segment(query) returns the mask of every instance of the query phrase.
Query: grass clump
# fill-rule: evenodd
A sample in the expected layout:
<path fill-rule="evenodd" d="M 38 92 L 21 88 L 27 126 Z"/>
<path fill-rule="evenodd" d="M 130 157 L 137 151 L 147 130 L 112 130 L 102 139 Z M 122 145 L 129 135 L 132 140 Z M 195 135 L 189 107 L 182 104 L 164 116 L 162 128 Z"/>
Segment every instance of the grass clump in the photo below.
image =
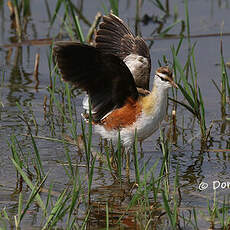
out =
<path fill-rule="evenodd" d="M 184 107 L 196 117 L 198 121 L 201 135 L 202 143 L 206 143 L 208 138 L 209 132 L 207 132 L 206 122 L 205 109 L 205 105 L 203 99 L 201 90 L 198 83 L 198 77 L 196 67 L 196 59 L 194 53 L 195 48 L 196 44 L 191 45 L 190 30 L 190 26 L 188 8 L 188 4 L 187 0 L 185 2 L 185 11 L 186 23 L 187 33 L 188 49 L 188 53 L 186 62 L 184 66 L 182 66 L 178 59 L 179 52 L 183 41 L 183 36 L 180 40 L 177 48 L 172 47 L 171 50 L 172 50 L 173 60 L 174 71 L 178 84 L 180 91 L 184 97 L 187 103 L 175 101 Z M 179 72 L 180 78 L 176 77 Z"/>

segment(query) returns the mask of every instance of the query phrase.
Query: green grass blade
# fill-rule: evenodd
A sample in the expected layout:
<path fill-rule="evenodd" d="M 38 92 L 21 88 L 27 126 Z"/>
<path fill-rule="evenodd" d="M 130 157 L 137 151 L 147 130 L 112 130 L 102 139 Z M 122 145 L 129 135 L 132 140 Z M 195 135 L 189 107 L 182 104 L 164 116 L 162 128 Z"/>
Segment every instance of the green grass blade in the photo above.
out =
<path fill-rule="evenodd" d="M 92 114 L 92 110 L 91 99 L 89 96 L 89 115 L 88 130 L 88 139 L 87 154 L 87 158 L 89 162 L 90 160 L 91 151 L 92 139 L 92 121 L 93 123 Z"/>
<path fill-rule="evenodd" d="M 118 133 L 117 151 L 116 152 L 117 161 L 118 175 L 120 180 L 121 180 L 122 172 L 122 156 L 121 152 L 122 150 L 121 143 L 120 130 Z"/>
<path fill-rule="evenodd" d="M 167 214 L 171 224 L 171 228 L 172 226 L 174 230 L 174 226 L 173 217 L 170 209 L 169 202 L 166 196 L 165 191 L 162 191 L 162 195 L 164 208 Z"/>
<path fill-rule="evenodd" d="M 54 14 L 51 20 L 50 24 L 51 28 L 53 24 L 59 11 L 61 6 L 63 2 L 63 0 L 58 0 L 56 4 L 55 11 L 54 9 Z"/>
<path fill-rule="evenodd" d="M 31 138 L 33 147 L 34 149 L 34 151 L 36 158 L 35 157 L 37 164 L 37 166 L 39 170 L 40 173 L 41 171 L 43 178 L 45 174 L 44 171 L 42 164 L 42 161 L 41 161 L 39 152 L 36 144 L 32 134 L 30 133 Z M 40 178 L 41 180 L 41 176 L 40 174 Z"/>
<path fill-rule="evenodd" d="M 189 89 L 188 81 L 187 80 L 184 74 L 184 71 L 181 66 L 179 62 L 174 49 L 172 49 L 173 59 L 174 64 L 176 69 L 178 69 L 181 78 L 180 79 L 182 80 L 183 84 L 184 91 L 186 91 L 186 94 L 189 95 L 190 98 L 192 98 L 192 95 Z"/>
<path fill-rule="evenodd" d="M 94 170 L 95 163 L 96 159 L 96 155 L 93 159 L 92 164 L 90 170 L 88 181 L 88 196 L 90 202 L 90 193 L 93 180 Z"/>
<path fill-rule="evenodd" d="M 30 15 L 30 0 L 24 0 L 23 3 L 23 16 L 25 17 Z"/>
<path fill-rule="evenodd" d="M 114 15 L 115 14 L 117 16 L 119 16 L 119 0 L 109 0 L 111 8 L 111 9 Z"/>
<path fill-rule="evenodd" d="M 162 37 L 166 36 L 168 32 L 178 24 L 182 22 L 182 20 L 179 20 L 175 22 L 169 26 L 163 31 L 158 35 L 161 37 Z"/>
<path fill-rule="evenodd" d="M 188 91 L 187 91 L 182 87 L 184 86 L 181 86 L 178 82 L 178 86 L 181 91 L 183 95 L 186 99 L 191 107 L 192 108 L 194 108 L 195 107 L 194 102 L 192 98 L 188 93 Z"/>
<path fill-rule="evenodd" d="M 186 104 L 180 101 L 174 99 L 170 97 L 169 96 L 169 100 L 171 100 L 176 103 L 179 104 L 184 107 L 195 116 L 196 116 L 196 113 L 195 113 L 193 108 Z"/>
<path fill-rule="evenodd" d="M 188 0 L 186 0 L 184 1 L 185 5 L 184 3 L 185 9 L 186 22 L 187 30 L 187 35 L 189 44 L 190 46 L 190 24 L 189 15 L 188 4 Z"/>
<path fill-rule="evenodd" d="M 19 223 L 21 222 L 24 216 L 28 210 L 30 206 L 36 197 L 36 196 L 40 191 L 41 188 L 45 182 L 48 176 L 48 172 L 44 177 L 42 181 L 39 186 L 34 186 L 34 187 L 31 193 L 29 198 L 28 199 L 25 207 L 23 211 L 24 212 L 19 212 L 22 214 L 19 217 Z"/>
<path fill-rule="evenodd" d="M 46 211 L 51 200 L 51 193 L 53 189 L 53 184 L 50 184 L 47 197 L 46 203 L 45 207 L 46 209 Z"/>
<path fill-rule="evenodd" d="M 2 212 L 2 213 L 4 217 L 7 221 L 11 221 L 10 220 L 8 213 L 7 215 L 6 208 L 4 207 L 1 212 Z"/>
<path fill-rule="evenodd" d="M 86 226 L 90 213 L 91 210 L 89 210 L 85 218 L 81 227 L 81 230 L 85 230 L 86 228 Z"/>
<path fill-rule="evenodd" d="M 31 181 L 28 177 L 24 172 L 21 167 L 16 163 L 14 159 L 11 159 L 13 163 L 17 170 L 23 178 L 23 179 L 27 184 L 30 188 L 32 190 L 34 190 L 34 186 Z M 47 212 L 45 206 L 39 194 L 37 194 L 36 197 L 36 199 L 39 205 L 42 209 L 46 216 Z"/>
<path fill-rule="evenodd" d="M 106 230 L 109 230 L 109 209 L 108 202 L 106 202 Z"/>
<path fill-rule="evenodd" d="M 19 166 L 20 167 L 22 168 L 23 166 L 23 162 L 20 157 L 16 149 L 16 138 L 13 134 L 10 138 L 11 139 L 11 143 L 9 144 L 12 154 L 12 156 L 14 160 Z"/>
<path fill-rule="evenodd" d="M 102 7 L 106 16 L 107 15 L 109 14 L 109 11 L 106 5 L 102 2 Z"/>
<path fill-rule="evenodd" d="M 163 5 L 160 0 L 151 0 L 152 3 L 158 8 L 162 11 L 166 13 L 167 13 L 167 11 Z"/>
<path fill-rule="evenodd" d="M 68 216 L 67 226 L 69 225 L 71 217 L 74 211 L 75 206 L 80 194 L 80 188 L 77 188 L 76 180 L 74 180 L 73 189 L 72 194 L 71 201 L 69 209 Z"/>
<path fill-rule="evenodd" d="M 74 17 L 74 21 L 77 31 L 78 37 L 81 43 L 84 43 L 85 39 L 81 28 L 78 16 L 77 15 Z"/>
<path fill-rule="evenodd" d="M 206 135 L 206 128 L 205 113 L 205 108 L 202 96 L 200 89 L 201 88 L 198 88 L 199 92 L 200 104 L 201 112 L 201 116 L 200 120 L 201 124 L 202 128 L 201 126 L 202 130 L 201 130 L 202 132 L 202 137 L 204 137 L 205 139 Z"/>
<path fill-rule="evenodd" d="M 21 191 L 19 194 L 18 210 L 17 222 L 16 226 L 19 226 L 20 224 L 20 220 L 22 217 L 21 216 L 22 212 L 23 200 L 23 195 Z"/>
<path fill-rule="evenodd" d="M 184 37 L 183 35 L 180 39 L 179 43 L 175 52 L 175 56 L 177 56 L 180 50 L 182 43 L 184 39 Z"/>
<path fill-rule="evenodd" d="M 49 225 L 49 229 L 51 226 L 52 225 L 54 224 L 52 222 L 55 217 L 55 216 L 63 207 L 63 201 L 66 194 L 67 189 L 65 189 L 60 195 L 58 198 L 58 199 L 55 204 L 52 210 L 51 209 L 51 214 L 49 215 L 47 220 L 45 224 L 42 229 L 43 230 L 47 229 Z"/>
<path fill-rule="evenodd" d="M 70 6 L 69 8 L 71 13 L 72 17 L 75 27 L 75 28 L 77 32 L 78 39 L 79 39 L 81 43 L 84 43 L 84 39 L 85 41 L 83 34 L 80 24 L 78 16 L 74 14 L 74 10 L 72 6 L 71 8 L 71 4 L 72 5 L 70 0 L 68 0 L 68 6 Z"/>

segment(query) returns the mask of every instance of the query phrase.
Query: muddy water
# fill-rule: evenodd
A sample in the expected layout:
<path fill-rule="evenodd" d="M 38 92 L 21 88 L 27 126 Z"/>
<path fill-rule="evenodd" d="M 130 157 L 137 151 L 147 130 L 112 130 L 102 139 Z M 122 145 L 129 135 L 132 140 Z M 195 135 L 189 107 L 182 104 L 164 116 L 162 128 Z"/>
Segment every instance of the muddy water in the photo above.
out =
<path fill-rule="evenodd" d="M 7 207 L 10 216 L 16 215 L 18 198 L 14 191 L 17 185 L 16 171 L 11 161 L 11 152 L 9 146 L 10 138 L 15 134 L 25 153 L 31 158 L 32 147 L 30 138 L 26 137 L 27 127 L 20 117 L 21 115 L 15 102 L 20 104 L 36 136 L 60 138 L 64 135 L 70 135 L 67 124 L 63 125 L 60 121 L 60 115 L 56 110 L 56 115 L 45 117 L 43 105 L 44 97 L 49 95 L 47 88 L 50 84 L 48 63 L 49 45 L 25 45 L 18 47 L 13 45 L 7 48 L 1 45 L 11 44 L 16 38 L 15 32 L 11 27 L 11 23 L 6 1 L 0 6 L 0 119 L 0 209 Z M 196 42 L 195 55 L 200 88 L 204 99 L 208 126 L 214 121 L 208 149 L 230 149 L 230 134 L 229 123 L 222 120 L 220 101 L 220 96 L 212 81 L 213 79 L 220 87 L 220 37 L 214 35 L 221 32 L 230 33 L 229 6 L 229 1 L 208 1 L 189 1 L 189 10 L 191 35 L 199 35 L 191 39 L 192 43 Z M 173 146 L 171 152 L 171 174 L 173 179 L 176 166 L 179 161 L 179 174 L 182 187 L 182 207 L 194 207 L 207 208 L 207 200 L 213 200 L 214 186 L 221 185 L 215 181 L 230 182 L 229 152 L 201 151 L 199 136 L 199 128 L 192 115 L 179 106 L 177 112 L 177 120 L 178 132 L 177 147 Z M 54 190 L 60 192 L 66 184 L 66 179 L 64 170 L 60 163 L 66 161 L 64 144 L 37 138 L 36 142 L 45 170 L 50 171 L 47 183 L 54 183 Z M 58 34 L 64 9 L 60 13 L 51 29 L 47 10 L 44 3 L 33 0 L 31 4 L 31 13 L 27 27 L 26 39 L 37 39 L 46 38 Z M 157 60 L 162 61 L 162 56 L 166 55 L 168 60 L 172 60 L 170 47 L 178 45 L 179 39 L 156 39 L 151 49 L 153 69 L 157 67 Z M 142 164 L 149 159 L 149 168 L 157 159 L 161 159 L 162 154 L 158 145 L 159 131 L 143 143 L 144 154 L 139 157 Z M 134 28 L 135 9 L 134 1 L 121 1 L 120 16 Z M 88 1 L 84 1 L 83 13 L 91 23 L 95 14 L 99 11 L 103 12 L 102 1 Z M 140 14 L 145 15 L 163 17 L 163 13 L 155 8 L 150 1 L 145 1 Z M 96 170 L 94 187 L 111 184 L 111 178 L 104 171 Z M 183 1 L 170 1 L 170 11 L 172 15 L 175 8 L 178 13 L 178 19 L 185 19 L 184 6 Z M 29 226 L 35 226 L 40 223 L 39 214 L 35 206 L 33 212 L 23 222 L 24 227 Z M 143 37 L 149 38 L 157 25 L 150 21 L 146 25 L 140 23 L 140 29 Z M 36 53 L 40 53 L 39 78 L 38 90 L 34 88 L 36 83 L 33 77 L 34 62 Z M 230 36 L 223 36 L 223 44 L 225 61 L 230 61 Z M 188 42 L 184 40 L 179 57 L 180 62 L 184 64 L 187 57 Z M 216 190 L 218 199 L 228 198 L 229 190 L 222 185 Z M 75 147 L 70 145 L 67 148 L 73 158 L 80 158 Z M 78 96 L 75 102 L 78 116 L 81 111 L 80 107 L 82 96 Z M 173 17 L 168 15 L 165 19 L 163 30 L 173 22 Z M 198 190 L 198 185 L 202 182 L 208 183 L 209 187 L 203 191 Z M 169 32 L 177 35 L 181 30 L 180 23 Z M 94 136 L 93 140 L 94 148 L 98 150 L 98 137 Z M 199 223 L 201 228 L 207 226 L 207 222 L 201 217 Z M 87 26 L 81 21 L 84 34 L 89 30 Z M 53 0 L 50 4 L 50 11 L 54 12 L 55 5 Z M 205 34 L 211 34 L 214 36 L 200 37 Z M 36 125 L 32 120 L 36 119 Z M 77 132 L 81 133 L 79 127 Z"/>

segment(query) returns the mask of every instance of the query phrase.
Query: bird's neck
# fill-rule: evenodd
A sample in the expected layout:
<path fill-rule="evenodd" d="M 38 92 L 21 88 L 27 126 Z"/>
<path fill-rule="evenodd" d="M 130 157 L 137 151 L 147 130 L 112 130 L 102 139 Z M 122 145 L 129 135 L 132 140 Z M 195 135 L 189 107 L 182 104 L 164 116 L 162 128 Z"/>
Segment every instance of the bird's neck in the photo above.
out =
<path fill-rule="evenodd" d="M 150 94 L 142 98 L 143 111 L 147 114 L 152 114 L 159 110 L 164 109 L 166 109 L 167 101 L 167 89 L 160 86 L 160 85 L 155 84 L 154 83 L 153 88 Z"/>

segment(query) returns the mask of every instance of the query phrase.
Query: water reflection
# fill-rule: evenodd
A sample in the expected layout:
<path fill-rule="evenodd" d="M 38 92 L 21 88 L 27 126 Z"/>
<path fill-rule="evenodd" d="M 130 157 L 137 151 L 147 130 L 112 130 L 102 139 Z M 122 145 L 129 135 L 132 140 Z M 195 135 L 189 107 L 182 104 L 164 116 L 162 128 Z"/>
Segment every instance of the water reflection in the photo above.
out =
<path fill-rule="evenodd" d="M 7 59 L 6 58 L 6 63 L 11 63 L 11 67 L 10 72 L 8 75 L 8 93 L 6 97 L 8 102 L 12 105 L 15 105 L 15 102 L 20 102 L 23 104 L 27 104 L 27 102 L 32 101 L 34 98 L 34 94 L 28 87 L 33 81 L 31 78 L 31 73 L 29 73 L 24 69 L 23 64 L 23 50 L 25 50 L 21 47 L 18 47 L 14 49 L 14 53 L 11 53 L 9 58 L 9 55 L 6 55 Z M 10 59 L 14 59 L 12 60 L 10 62 Z M 27 98 L 24 96 L 27 95 Z"/>

